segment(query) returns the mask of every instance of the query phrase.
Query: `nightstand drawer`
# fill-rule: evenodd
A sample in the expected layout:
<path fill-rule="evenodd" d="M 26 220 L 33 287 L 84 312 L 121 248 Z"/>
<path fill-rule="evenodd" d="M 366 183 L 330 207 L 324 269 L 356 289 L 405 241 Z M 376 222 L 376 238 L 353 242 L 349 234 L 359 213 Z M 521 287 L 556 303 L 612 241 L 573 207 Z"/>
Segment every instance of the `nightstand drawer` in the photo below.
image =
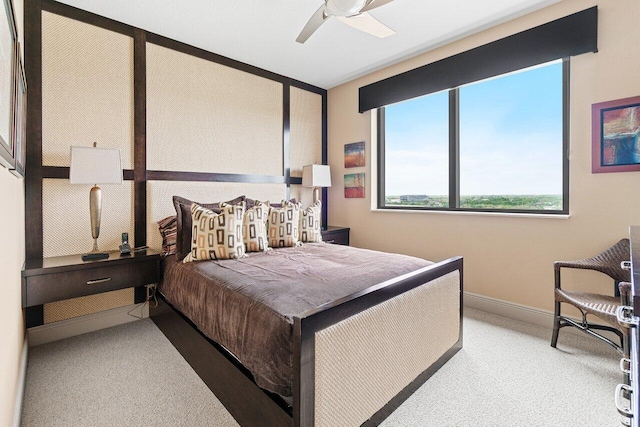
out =
<path fill-rule="evenodd" d="M 343 245 L 349 245 L 349 234 L 350 230 L 349 228 L 329 227 L 329 230 L 322 230 L 322 238 L 324 242 L 329 243 Z"/>
<path fill-rule="evenodd" d="M 94 268 L 87 268 L 64 272 L 30 276 L 26 278 L 26 306 L 32 306 L 72 298 L 132 287 L 142 286 L 158 282 L 158 265 L 157 260 L 150 260 L 122 265 L 102 266 Z"/>

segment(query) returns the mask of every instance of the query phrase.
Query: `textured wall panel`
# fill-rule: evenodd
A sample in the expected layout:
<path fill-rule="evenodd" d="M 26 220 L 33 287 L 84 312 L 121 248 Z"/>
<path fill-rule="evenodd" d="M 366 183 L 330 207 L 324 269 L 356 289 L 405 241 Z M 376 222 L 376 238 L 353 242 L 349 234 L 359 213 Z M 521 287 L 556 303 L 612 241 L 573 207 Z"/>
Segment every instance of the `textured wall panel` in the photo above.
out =
<path fill-rule="evenodd" d="M 318 94 L 304 90 L 295 87 L 291 87 L 290 122 L 290 162 L 291 176 L 296 177 L 302 177 L 302 167 L 306 165 L 322 163 L 322 96 Z"/>
<path fill-rule="evenodd" d="M 69 166 L 70 145 L 90 146 L 95 140 L 100 147 L 121 148 L 123 168 L 133 168 L 133 40 L 129 37 L 51 13 L 42 12 L 42 109 L 43 165 L 56 166 Z"/>
<path fill-rule="evenodd" d="M 282 132 L 283 84 L 152 44 L 147 44 L 147 136 L 148 170 L 162 170 L 276 175 L 283 175 L 283 136 Z"/>
<path fill-rule="evenodd" d="M 176 213 L 171 199 L 175 195 L 204 203 L 213 203 L 232 199 L 243 194 L 252 199 L 275 201 L 281 201 L 286 195 L 286 184 L 227 183 L 207 182 L 148 181 L 147 186 L 147 246 L 157 250 L 161 249 L 161 238 L 158 229 L 157 221 Z"/>
<path fill-rule="evenodd" d="M 359 426 L 384 405 L 457 342 L 459 331 L 459 272 L 455 271 L 378 305 L 316 333 L 315 386 L 315 425 L 320 427 L 329 426 Z"/>
<path fill-rule="evenodd" d="M 303 208 L 307 207 L 313 203 L 313 187 L 304 187 L 301 185 L 290 185 L 290 197 L 303 202 Z"/>
<path fill-rule="evenodd" d="M 44 324 L 55 322 L 124 306 L 134 304 L 134 288 L 128 288 L 115 291 L 92 295 L 44 304 Z"/>
<path fill-rule="evenodd" d="M 43 184 L 43 225 L 44 257 L 48 257 L 86 253 L 92 249 L 93 241 L 91 234 L 89 208 L 89 193 L 92 185 L 71 185 L 67 179 L 44 179 Z M 126 181 L 120 185 L 102 185 L 102 209 L 101 230 L 98 245 L 101 250 L 117 250 L 121 242 L 121 232 L 128 232 L 131 240 L 134 230 L 133 197 L 133 181 Z"/>

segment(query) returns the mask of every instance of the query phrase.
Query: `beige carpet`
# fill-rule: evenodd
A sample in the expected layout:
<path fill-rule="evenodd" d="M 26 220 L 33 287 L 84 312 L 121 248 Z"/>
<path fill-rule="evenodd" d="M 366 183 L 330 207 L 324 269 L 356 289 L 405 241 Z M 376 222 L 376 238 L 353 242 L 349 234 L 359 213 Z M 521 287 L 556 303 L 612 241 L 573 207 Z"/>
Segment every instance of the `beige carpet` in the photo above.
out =
<path fill-rule="evenodd" d="M 464 324 L 464 348 L 385 421 L 384 426 L 618 426 L 619 417 L 613 404 L 613 389 L 622 378 L 617 366 L 618 355 L 606 345 L 593 340 L 561 332 L 558 350 L 549 346 L 550 331 L 534 326 L 472 310 L 466 310 Z M 238 425 L 150 320 L 144 320 L 30 349 L 22 424 L 28 426 L 231 426 Z"/>

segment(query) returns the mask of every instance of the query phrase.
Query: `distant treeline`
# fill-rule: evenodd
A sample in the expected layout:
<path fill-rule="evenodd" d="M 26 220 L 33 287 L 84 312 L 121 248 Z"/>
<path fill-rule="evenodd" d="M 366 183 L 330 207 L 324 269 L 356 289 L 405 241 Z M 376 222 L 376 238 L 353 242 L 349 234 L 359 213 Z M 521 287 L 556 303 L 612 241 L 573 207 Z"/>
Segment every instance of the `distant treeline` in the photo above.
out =
<path fill-rule="evenodd" d="M 460 207 L 472 209 L 502 209 L 515 210 L 522 209 L 545 210 L 562 210 L 562 195 L 473 195 L 473 196 L 460 196 Z M 449 206 L 449 200 L 448 196 L 427 196 L 425 200 L 415 201 L 401 201 L 401 196 L 386 196 L 386 205 L 391 206 L 417 206 L 439 208 L 445 208 Z"/>

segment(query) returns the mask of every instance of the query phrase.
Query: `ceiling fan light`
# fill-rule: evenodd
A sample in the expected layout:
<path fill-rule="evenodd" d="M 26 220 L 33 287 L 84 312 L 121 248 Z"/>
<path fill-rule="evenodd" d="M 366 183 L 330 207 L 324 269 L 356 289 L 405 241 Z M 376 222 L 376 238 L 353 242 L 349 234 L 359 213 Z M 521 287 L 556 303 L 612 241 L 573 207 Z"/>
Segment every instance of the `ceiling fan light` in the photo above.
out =
<path fill-rule="evenodd" d="M 365 5 L 367 0 L 326 0 L 326 6 L 331 15 L 338 16 L 350 16 L 358 14 Z"/>

